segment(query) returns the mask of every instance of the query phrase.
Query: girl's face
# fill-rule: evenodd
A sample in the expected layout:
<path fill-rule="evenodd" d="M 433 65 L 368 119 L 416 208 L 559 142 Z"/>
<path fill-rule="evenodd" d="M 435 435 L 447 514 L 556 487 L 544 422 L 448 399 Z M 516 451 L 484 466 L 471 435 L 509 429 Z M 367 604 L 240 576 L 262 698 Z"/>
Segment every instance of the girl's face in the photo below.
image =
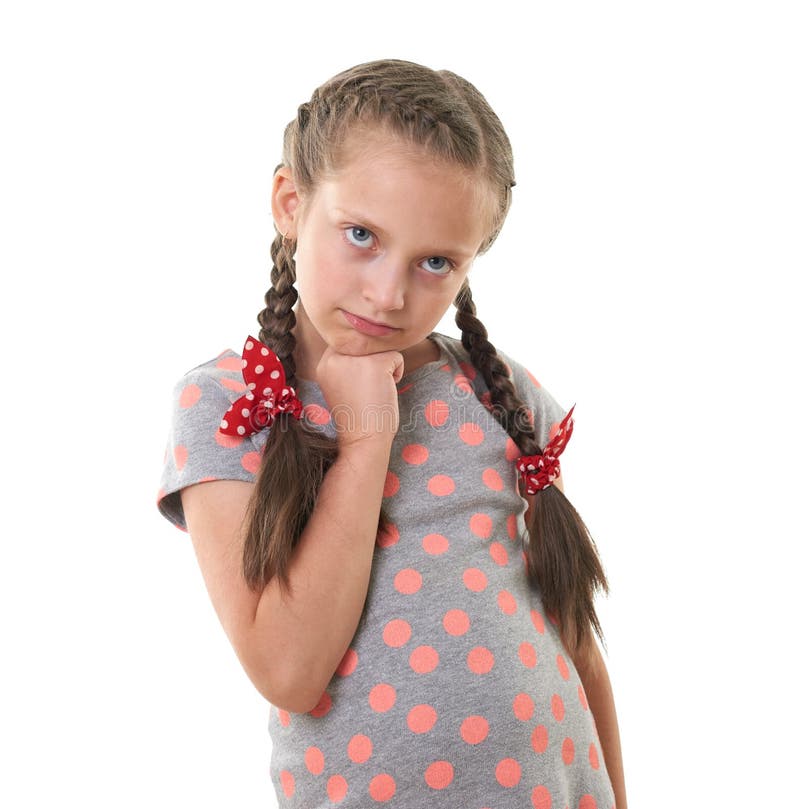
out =
<path fill-rule="evenodd" d="M 419 148 L 385 135 L 360 136 L 347 142 L 340 167 L 333 176 L 318 183 L 310 197 L 301 195 L 291 180 L 291 169 L 281 169 L 274 179 L 273 210 L 279 229 L 296 240 L 296 285 L 299 295 L 296 326 L 298 375 L 313 379 L 316 364 L 327 346 L 343 354 L 360 355 L 390 350 L 402 351 L 408 368 L 430 359 L 431 343 L 425 339 L 451 305 L 487 233 L 492 198 L 483 182 L 459 167 L 432 162 Z M 388 328 L 372 328 L 362 320 L 383 324 Z"/>

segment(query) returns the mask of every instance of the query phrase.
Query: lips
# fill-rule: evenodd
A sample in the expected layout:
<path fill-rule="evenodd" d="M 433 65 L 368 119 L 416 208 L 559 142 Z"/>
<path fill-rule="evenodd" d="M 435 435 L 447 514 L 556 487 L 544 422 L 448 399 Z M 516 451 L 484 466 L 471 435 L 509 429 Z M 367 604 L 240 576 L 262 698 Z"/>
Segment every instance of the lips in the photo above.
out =
<path fill-rule="evenodd" d="M 374 336 L 380 336 L 389 334 L 397 330 L 393 327 L 351 313 L 345 310 L 342 310 L 344 317 L 353 328 L 362 333 Z"/>

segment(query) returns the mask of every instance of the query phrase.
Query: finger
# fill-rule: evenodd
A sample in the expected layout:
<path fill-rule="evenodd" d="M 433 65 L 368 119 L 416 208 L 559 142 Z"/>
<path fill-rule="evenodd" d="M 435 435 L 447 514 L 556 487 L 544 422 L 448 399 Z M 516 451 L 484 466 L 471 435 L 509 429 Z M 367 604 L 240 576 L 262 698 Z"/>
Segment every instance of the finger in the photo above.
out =
<path fill-rule="evenodd" d="M 404 365 L 404 360 L 403 355 L 399 352 L 393 352 L 393 356 L 394 364 L 392 373 L 395 383 L 399 382 L 403 375 Z"/>

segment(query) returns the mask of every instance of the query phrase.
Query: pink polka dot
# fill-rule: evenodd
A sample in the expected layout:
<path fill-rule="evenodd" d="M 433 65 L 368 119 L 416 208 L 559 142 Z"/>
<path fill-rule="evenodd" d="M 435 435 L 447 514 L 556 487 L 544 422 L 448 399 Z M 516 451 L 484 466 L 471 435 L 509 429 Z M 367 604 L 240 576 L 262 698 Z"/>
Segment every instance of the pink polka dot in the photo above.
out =
<path fill-rule="evenodd" d="M 462 391 L 466 393 L 472 393 L 473 389 L 468 378 L 462 374 L 456 374 L 453 378 L 453 383 Z"/>
<path fill-rule="evenodd" d="M 390 685 L 382 683 L 373 687 L 369 695 L 369 703 L 372 709 L 378 713 L 384 713 L 390 710 L 394 706 L 396 699 L 396 690 Z"/>
<path fill-rule="evenodd" d="M 595 800 L 592 795 L 585 794 L 579 799 L 578 809 L 597 809 L 597 805 Z"/>
<path fill-rule="evenodd" d="M 582 684 L 579 683 L 577 689 L 580 703 L 585 710 L 589 709 L 588 701 Z"/>
<path fill-rule="evenodd" d="M 472 533 L 481 538 L 484 539 L 488 538 L 491 534 L 492 530 L 492 520 L 487 514 L 481 513 L 474 513 L 470 519 L 470 529 Z"/>
<path fill-rule="evenodd" d="M 498 605 L 502 612 L 507 615 L 511 615 L 515 613 L 517 609 L 517 605 L 513 595 L 508 590 L 503 590 L 498 593 L 497 600 Z"/>
<path fill-rule="evenodd" d="M 470 624 L 470 620 L 467 613 L 459 609 L 451 609 L 443 616 L 443 625 L 447 633 L 453 636 L 462 636 L 469 630 Z"/>
<path fill-rule="evenodd" d="M 382 548 L 387 548 L 396 544 L 399 539 L 399 532 L 397 526 L 392 523 L 388 523 L 385 530 L 378 533 L 376 540 L 377 545 Z"/>
<path fill-rule="evenodd" d="M 183 469 L 188 459 L 188 449 L 183 445 L 178 445 L 174 447 L 173 456 L 176 468 L 179 470 Z"/>
<path fill-rule="evenodd" d="M 327 786 L 327 793 L 330 800 L 334 803 L 339 803 L 345 798 L 348 788 L 347 782 L 343 776 L 337 774 L 332 776 L 328 779 Z"/>
<path fill-rule="evenodd" d="M 509 560 L 508 553 L 504 545 L 500 542 L 494 542 L 490 547 L 489 552 L 494 562 L 500 566 L 504 566 L 507 565 Z"/>
<path fill-rule="evenodd" d="M 358 657 L 357 653 L 354 649 L 350 648 L 345 653 L 337 668 L 336 673 L 341 677 L 346 677 L 352 674 L 356 669 L 358 661 Z"/>
<path fill-rule="evenodd" d="M 308 747 L 305 753 L 305 763 L 307 768 L 311 774 L 318 775 L 324 770 L 324 756 L 321 750 L 317 747 Z"/>
<path fill-rule="evenodd" d="M 434 427 L 440 427 L 444 425 L 448 419 L 449 415 L 449 406 L 445 401 L 439 400 L 430 400 L 425 408 L 424 415 L 429 424 Z"/>
<path fill-rule="evenodd" d="M 448 787 L 453 780 L 454 774 L 453 765 L 446 761 L 436 761 L 429 766 L 425 772 L 425 780 L 429 787 L 439 790 Z"/>
<path fill-rule="evenodd" d="M 416 570 L 409 568 L 399 571 L 396 575 L 394 581 L 394 586 L 397 591 L 402 594 L 409 595 L 417 593 L 420 589 L 422 585 L 422 575 Z"/>
<path fill-rule="evenodd" d="M 389 775 L 385 773 L 381 773 L 373 778 L 370 783 L 369 788 L 370 797 L 377 802 L 384 802 L 390 800 L 394 795 L 396 791 L 396 785 L 394 779 Z"/>
<path fill-rule="evenodd" d="M 482 472 L 482 481 L 488 488 L 494 491 L 501 491 L 504 487 L 503 481 L 496 469 L 489 467 Z"/>
<path fill-rule="evenodd" d="M 214 435 L 215 442 L 220 446 L 228 449 L 237 447 L 243 442 L 244 438 L 241 436 L 231 436 L 224 434 L 218 430 Z"/>
<path fill-rule="evenodd" d="M 195 384 L 187 384 L 182 390 L 179 397 L 179 404 L 181 408 L 189 408 L 196 404 L 200 399 L 202 395 L 202 391 L 200 387 Z"/>
<path fill-rule="evenodd" d="M 531 745 L 534 751 L 540 754 L 546 751 L 548 744 L 548 732 L 546 726 L 542 725 L 538 725 L 533 731 L 531 737 Z"/>
<path fill-rule="evenodd" d="M 283 791 L 287 798 L 291 798 L 295 791 L 295 779 L 291 772 L 287 770 L 282 770 L 279 777 Z"/>
<path fill-rule="evenodd" d="M 462 578 L 465 585 L 468 589 L 474 592 L 482 592 L 488 585 L 488 580 L 485 574 L 480 570 L 476 568 L 470 568 L 465 570 Z"/>
<path fill-rule="evenodd" d="M 419 465 L 428 460 L 429 452 L 427 448 L 420 444 L 409 444 L 404 447 L 401 454 L 405 462 L 412 465 Z"/>
<path fill-rule="evenodd" d="M 424 645 L 414 649 L 409 658 L 409 665 L 417 674 L 426 674 L 435 670 L 439 662 L 439 656 L 437 651 L 432 646 Z"/>
<path fill-rule="evenodd" d="M 242 360 L 238 357 L 230 357 L 218 360 L 215 364 L 215 367 L 222 370 L 230 371 L 241 372 L 242 368 Z"/>
<path fill-rule="evenodd" d="M 510 461 L 514 461 L 522 454 L 517 444 L 509 437 L 506 442 L 505 454 L 506 460 Z"/>
<path fill-rule="evenodd" d="M 433 707 L 429 705 L 424 704 L 416 706 L 410 710 L 407 716 L 407 724 L 410 730 L 417 734 L 421 734 L 429 732 L 433 727 L 437 720 L 437 713 Z"/>
<path fill-rule="evenodd" d="M 494 657 L 491 651 L 487 648 L 478 646 L 473 648 L 468 654 L 467 658 L 468 666 L 473 673 L 481 675 L 490 672 L 494 665 Z"/>
<path fill-rule="evenodd" d="M 495 773 L 496 779 L 501 786 L 508 788 L 515 787 L 520 781 L 522 772 L 520 764 L 514 758 L 503 758 L 497 765 Z"/>
<path fill-rule="evenodd" d="M 471 380 L 475 380 L 477 373 L 475 367 L 471 363 L 464 361 L 460 361 L 459 365 L 462 371 L 467 378 Z"/>
<path fill-rule="evenodd" d="M 219 379 L 221 386 L 238 394 L 243 392 L 247 389 L 245 383 L 240 379 L 232 379 L 225 377 Z"/>
<path fill-rule="evenodd" d="M 533 809 L 551 809 L 552 805 L 552 799 L 548 789 L 544 785 L 539 785 L 533 789 L 531 800 Z"/>
<path fill-rule="evenodd" d="M 384 487 L 383 497 L 391 497 L 399 491 L 400 483 L 398 476 L 391 471 L 387 471 Z"/>
<path fill-rule="evenodd" d="M 461 736 L 464 741 L 470 744 L 478 744 L 482 742 L 487 738 L 489 731 L 489 722 L 482 716 L 475 715 L 467 717 L 462 723 L 460 730 Z"/>
<path fill-rule="evenodd" d="M 535 667 L 537 663 L 537 657 L 535 649 L 531 643 L 527 642 L 523 642 L 519 645 L 518 652 L 519 658 L 523 665 L 529 668 Z"/>
<path fill-rule="evenodd" d="M 568 680 L 570 676 L 570 673 L 568 665 L 564 658 L 561 654 L 558 654 L 556 658 L 557 666 L 561 675 L 564 680 Z"/>
<path fill-rule="evenodd" d="M 371 740 L 368 736 L 361 734 L 356 734 L 351 738 L 347 748 L 348 757 L 355 763 L 363 763 L 371 757 L 373 748 Z"/>
<path fill-rule="evenodd" d="M 516 540 L 518 535 L 518 524 L 516 515 L 512 514 L 507 518 L 506 523 L 506 527 L 508 535 L 511 540 Z"/>
<path fill-rule="evenodd" d="M 320 718 L 326 715 L 331 709 L 332 705 L 332 701 L 329 693 L 326 690 L 322 695 L 315 708 L 310 711 L 310 715 L 316 718 Z"/>
<path fill-rule="evenodd" d="M 290 726 L 291 718 L 289 712 L 279 708 L 278 713 L 278 718 L 280 723 L 284 728 Z"/>
<path fill-rule="evenodd" d="M 436 496 L 445 496 L 451 494 L 455 489 L 455 484 L 452 478 L 446 475 L 440 474 L 430 478 L 427 485 L 429 491 Z"/>
<path fill-rule="evenodd" d="M 253 451 L 255 452 L 249 452 L 244 454 L 241 459 L 241 464 L 244 469 L 250 473 L 255 475 L 259 470 L 262 458 L 261 453 Z"/>
<path fill-rule="evenodd" d="M 591 743 L 589 747 L 589 761 L 592 768 L 596 770 L 599 769 L 600 764 L 599 761 L 599 756 L 597 748 L 594 743 Z"/>
<path fill-rule="evenodd" d="M 554 422 L 551 426 L 549 432 L 549 440 L 552 440 L 558 432 L 560 426 L 560 422 Z"/>
<path fill-rule="evenodd" d="M 412 632 L 411 626 L 405 620 L 399 619 L 395 619 L 388 622 L 385 626 L 383 632 L 383 639 L 387 646 L 394 648 L 399 648 L 407 643 L 411 636 Z"/>
<path fill-rule="evenodd" d="M 564 764 L 569 765 L 574 761 L 575 753 L 574 742 L 570 737 L 566 737 L 563 742 L 561 751 Z"/>
<path fill-rule="evenodd" d="M 551 700 L 551 708 L 554 718 L 559 722 L 563 721 L 565 714 L 565 707 L 562 699 L 559 694 L 554 694 Z"/>
<path fill-rule="evenodd" d="M 447 538 L 439 534 L 428 534 L 423 538 L 422 543 L 424 550 L 431 555 L 440 555 L 446 552 L 449 547 L 449 542 Z"/>
<path fill-rule="evenodd" d="M 330 412 L 325 408 L 314 403 L 304 404 L 304 417 L 313 424 L 322 425 L 328 424 L 330 422 L 331 416 Z"/>
<path fill-rule="evenodd" d="M 542 616 L 537 610 L 533 609 L 530 613 L 531 620 L 536 630 L 539 634 L 544 634 L 545 630 L 545 625 L 544 620 Z"/>
<path fill-rule="evenodd" d="M 534 703 L 529 694 L 522 692 L 515 697 L 513 704 L 514 715 L 521 721 L 528 721 L 532 718 L 534 711 Z"/>
<path fill-rule="evenodd" d="M 484 434 L 479 425 L 472 423 L 464 423 L 459 428 L 459 436 L 462 441 L 468 445 L 473 446 L 479 445 L 484 439 Z"/>

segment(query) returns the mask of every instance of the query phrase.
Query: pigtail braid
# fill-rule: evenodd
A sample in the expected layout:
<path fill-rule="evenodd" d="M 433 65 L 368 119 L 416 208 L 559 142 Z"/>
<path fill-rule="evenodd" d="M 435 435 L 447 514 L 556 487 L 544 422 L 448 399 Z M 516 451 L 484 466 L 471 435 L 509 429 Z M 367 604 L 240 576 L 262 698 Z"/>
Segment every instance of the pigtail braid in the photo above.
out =
<path fill-rule="evenodd" d="M 556 621 L 567 649 L 573 657 L 586 649 L 593 629 L 600 640 L 604 641 L 601 627 L 594 605 L 594 595 L 597 590 L 608 592 L 607 581 L 593 539 L 581 518 L 564 494 L 556 486 L 550 486 L 536 494 L 528 513 L 529 540 L 525 548 L 530 579 L 539 587 L 545 609 Z M 456 323 L 462 331 L 462 341 L 474 366 L 482 375 L 489 390 L 492 415 L 499 421 L 523 454 L 541 454 L 541 449 L 536 443 L 528 409 L 519 397 L 510 377 L 509 370 L 487 338 L 486 328 L 478 318 L 469 286 L 465 281 L 455 300 L 457 309 Z"/>
<path fill-rule="evenodd" d="M 245 519 L 246 527 L 243 557 L 243 574 L 252 590 L 262 589 L 273 576 L 278 575 L 280 587 L 289 589 L 288 572 L 292 552 L 313 510 L 324 475 L 338 455 L 337 442 L 288 414 L 280 414 L 268 432 L 259 469 Z M 284 367 L 288 384 L 297 388 L 296 369 L 293 353 L 296 340 L 291 330 L 296 323 L 292 307 L 297 298 L 292 244 L 278 233 L 271 247 L 273 266 L 271 274 L 272 285 L 265 295 L 265 308 L 257 315 L 260 326 L 259 339 L 277 353 Z"/>

